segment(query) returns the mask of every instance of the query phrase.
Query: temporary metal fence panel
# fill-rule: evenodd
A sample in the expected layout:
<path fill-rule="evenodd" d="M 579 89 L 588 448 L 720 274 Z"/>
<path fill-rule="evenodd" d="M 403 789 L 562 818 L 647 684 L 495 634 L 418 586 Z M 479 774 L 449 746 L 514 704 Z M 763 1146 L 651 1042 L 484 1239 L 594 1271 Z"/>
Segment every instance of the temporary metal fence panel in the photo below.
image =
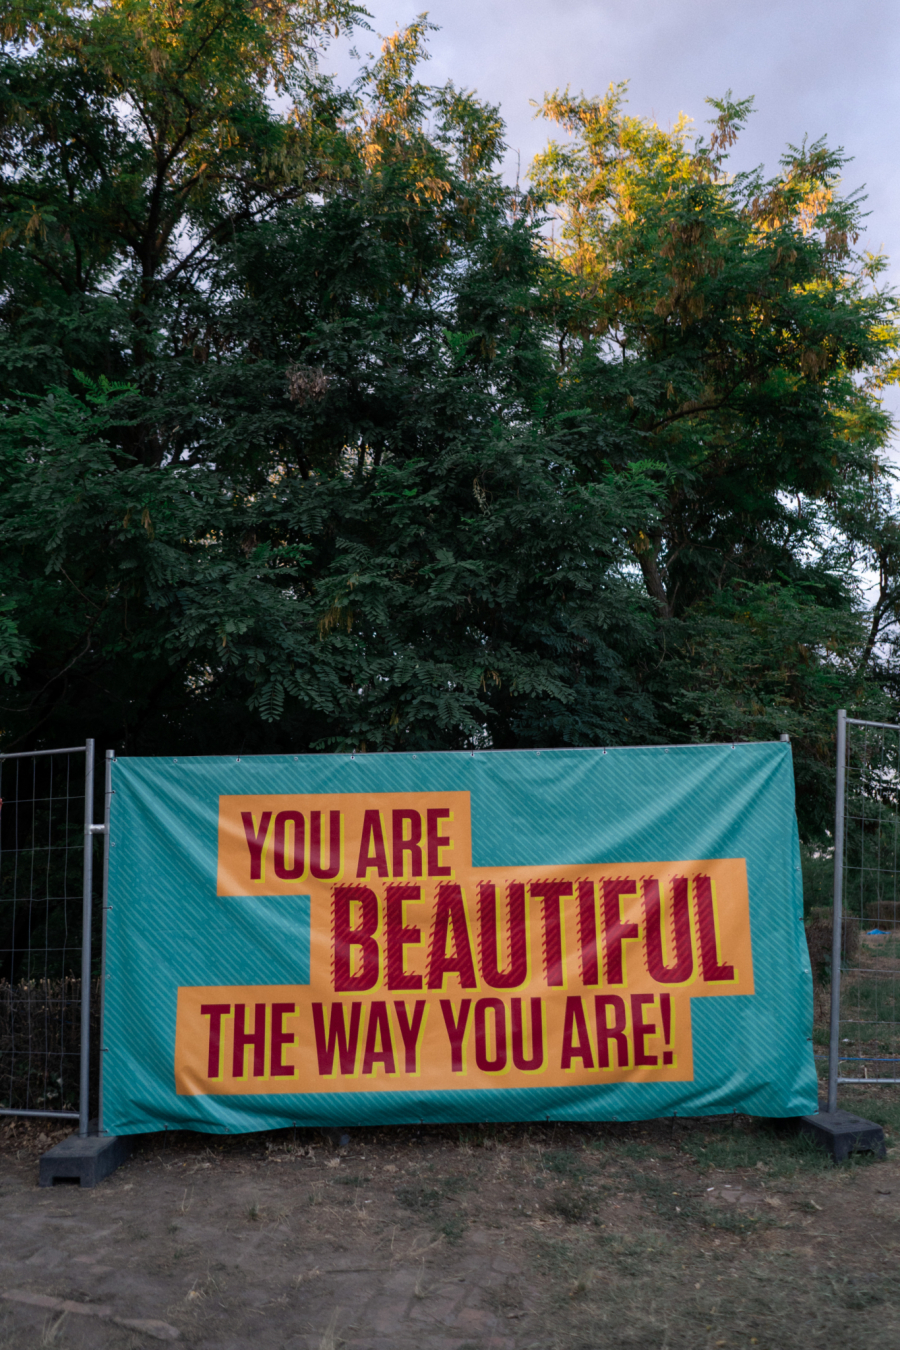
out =
<path fill-rule="evenodd" d="M 900 892 L 897 875 L 900 864 L 900 726 L 848 718 L 843 710 L 838 713 L 834 875 L 834 896 L 828 1110 L 836 1110 L 838 1085 L 852 1083 L 900 1083 Z"/>
<path fill-rule="evenodd" d="M 0 755 L 0 1114 L 77 1120 L 82 1137 L 88 1133 L 90 1099 L 93 878 L 94 835 L 104 832 L 104 825 L 94 825 L 94 741 L 88 740 L 84 746 Z"/>
<path fill-rule="evenodd" d="M 112 767 L 107 988 L 104 1060 L 104 1127 L 117 1136 L 178 1127 L 218 1133 L 306 1124 L 619 1119 L 745 1111 L 764 1116 L 797 1116 L 815 1110 L 817 1083 L 810 1032 L 811 978 L 802 923 L 802 894 L 790 747 L 770 744 L 391 755 L 120 758 Z"/>

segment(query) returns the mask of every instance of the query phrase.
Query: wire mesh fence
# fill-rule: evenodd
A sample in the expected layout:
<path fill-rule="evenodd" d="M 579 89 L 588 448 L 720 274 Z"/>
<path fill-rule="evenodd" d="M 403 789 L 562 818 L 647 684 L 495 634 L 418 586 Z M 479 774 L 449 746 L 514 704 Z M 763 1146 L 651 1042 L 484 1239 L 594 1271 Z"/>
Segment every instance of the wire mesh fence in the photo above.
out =
<path fill-rule="evenodd" d="M 85 1133 L 89 1108 L 87 1085 L 92 1016 L 90 1011 L 93 820 L 93 743 L 85 747 L 0 757 L 0 1114 L 34 1114 L 77 1118 Z"/>
<path fill-rule="evenodd" d="M 865 1082 L 900 1083 L 900 887 L 897 880 L 900 863 L 900 726 L 849 719 L 841 712 L 838 727 L 838 786 L 836 815 L 834 953 L 840 959 L 832 962 L 832 1009 L 829 1078 L 829 1107 L 833 1110 L 837 1083 Z"/>
<path fill-rule="evenodd" d="M 69 976 L 55 979 L 0 981 L 0 1063 L 3 1073 L 0 1101 L 6 1114 L 27 1114 L 33 1111 L 76 1118 L 79 1108 L 81 1016 L 81 979 Z M 99 1048 L 99 979 L 94 979 L 91 986 L 90 1023 L 91 1062 L 96 1065 Z M 94 1115 L 96 1094 L 92 1091 L 88 1114 Z"/>

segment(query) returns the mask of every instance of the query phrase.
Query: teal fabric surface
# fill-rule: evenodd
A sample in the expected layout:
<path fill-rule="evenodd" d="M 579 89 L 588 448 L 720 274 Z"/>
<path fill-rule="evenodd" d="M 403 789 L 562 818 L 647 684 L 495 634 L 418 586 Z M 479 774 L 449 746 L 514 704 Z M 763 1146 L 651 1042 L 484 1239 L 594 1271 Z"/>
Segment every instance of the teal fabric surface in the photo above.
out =
<path fill-rule="evenodd" d="M 790 745 L 770 743 L 714 746 L 392 755 L 119 759 L 113 763 L 105 1004 L 104 1125 L 118 1135 L 172 1128 L 236 1132 L 287 1126 L 508 1120 L 629 1120 L 738 1111 L 766 1117 L 792 1117 L 816 1110 L 817 1082 L 812 1051 L 812 983 L 802 918 L 801 880 Z M 178 986 L 309 984 L 310 910 L 307 896 L 216 897 L 218 802 L 220 794 L 418 792 L 452 790 L 471 793 L 473 865 L 497 867 L 729 858 L 747 859 L 755 995 L 692 1000 L 694 1075 L 692 1082 L 638 1083 L 487 1091 L 299 1093 L 289 1095 L 177 1096 L 172 1073 Z"/>

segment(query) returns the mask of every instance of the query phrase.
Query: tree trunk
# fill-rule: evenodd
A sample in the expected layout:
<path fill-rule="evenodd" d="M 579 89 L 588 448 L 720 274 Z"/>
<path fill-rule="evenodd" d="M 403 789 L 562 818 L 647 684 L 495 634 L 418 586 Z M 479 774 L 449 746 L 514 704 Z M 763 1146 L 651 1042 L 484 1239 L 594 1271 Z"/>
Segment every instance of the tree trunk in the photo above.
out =
<path fill-rule="evenodd" d="M 660 572 L 656 562 L 655 548 L 649 548 L 636 554 L 642 573 L 647 591 L 650 596 L 657 604 L 661 619 L 668 619 L 672 617 L 672 610 Z"/>

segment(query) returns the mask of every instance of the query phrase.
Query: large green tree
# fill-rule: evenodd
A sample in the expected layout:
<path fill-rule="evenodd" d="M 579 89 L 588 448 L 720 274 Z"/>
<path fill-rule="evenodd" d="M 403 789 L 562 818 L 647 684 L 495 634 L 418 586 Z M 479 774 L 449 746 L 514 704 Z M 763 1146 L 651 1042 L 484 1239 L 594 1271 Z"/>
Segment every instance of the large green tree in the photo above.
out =
<path fill-rule="evenodd" d="M 31 0 L 14 8 L 5 30 L 0 118 L 0 568 L 4 746 L 71 741 L 88 733 L 135 753 L 632 743 L 654 739 L 794 738 L 804 832 L 825 829 L 834 709 L 885 706 L 898 593 L 880 388 L 895 375 L 896 307 L 878 284 L 879 261 L 855 253 L 861 204 L 840 194 L 841 157 L 822 144 L 790 150 L 775 178 L 729 172 L 727 157 L 750 105 L 720 102 L 708 142 L 626 115 L 621 88 L 598 100 L 553 95 L 543 109 L 567 134 L 536 160 L 528 195 L 508 190 L 497 175 L 504 131 L 497 110 L 460 91 L 421 82 L 425 21 L 395 35 L 347 90 L 320 75 L 316 49 L 362 16 L 341 0 L 256 7 L 247 0 L 48 5 Z M 857 579 L 875 561 L 883 576 L 875 611 L 863 603 Z"/>
<path fill-rule="evenodd" d="M 73 736 L 75 725 L 111 735 L 130 750 L 253 748 L 425 748 L 613 740 L 650 734 L 655 715 L 635 676 L 633 655 L 645 642 L 646 614 L 627 571 L 623 525 L 646 519 L 651 488 L 633 468 L 580 479 L 553 411 L 558 397 L 535 222 L 520 214 L 494 174 L 503 131 L 495 110 L 449 88 L 433 90 L 416 79 L 424 25 L 396 35 L 351 91 L 339 93 L 308 62 L 278 65 L 261 35 L 258 71 L 230 61 L 258 11 L 232 4 L 214 30 L 225 54 L 221 87 L 203 4 L 170 33 L 165 71 L 191 69 L 200 51 L 215 100 L 179 93 L 178 119 L 155 90 L 159 59 L 142 55 L 157 40 L 160 6 L 129 6 L 78 11 L 79 67 L 122 12 L 134 34 L 149 26 L 132 66 L 125 45 L 114 87 L 84 109 L 85 138 L 103 146 L 97 187 L 76 177 L 65 225 L 21 226 L 8 252 L 4 335 L 8 371 L 35 370 L 32 398 L 21 401 L 19 374 L 9 375 L 2 463 L 7 620 L 17 623 L 4 716 L 9 738 Z M 58 173 L 26 139 L 21 94 L 10 94 L 7 134 L 54 215 Z M 162 236 L 156 224 L 157 145 L 165 135 L 178 141 L 178 170 Z M 35 84 L 56 76 L 57 38 L 8 59 Z M 261 81 L 279 74 L 295 102 L 288 112 L 271 111 Z M 71 282 L 79 230 L 104 262 Z M 135 240 L 155 240 L 150 260 L 116 222 L 144 212 Z M 230 78 L 248 106 L 245 137 L 225 88 Z M 36 341 L 38 310 L 51 318 Z M 198 164 L 214 165 L 208 189 Z M 225 144 L 221 165 L 209 146 Z"/>
<path fill-rule="evenodd" d="M 840 193 L 843 154 L 822 143 L 789 148 L 775 177 L 729 171 L 728 154 L 751 110 L 751 102 L 717 101 L 710 139 L 691 139 L 683 121 L 669 132 L 624 112 L 624 86 L 614 86 L 603 99 L 552 95 L 541 110 L 569 134 L 535 160 L 533 186 L 557 219 L 550 250 L 563 271 L 558 285 L 560 362 L 583 428 L 583 473 L 643 462 L 657 486 L 653 513 L 628 542 L 655 615 L 659 661 L 644 681 L 655 690 L 671 735 L 734 740 L 792 734 L 797 768 L 807 830 L 825 828 L 834 713 L 841 704 L 883 707 L 883 692 L 866 677 L 883 616 L 896 599 L 883 585 L 879 611 L 869 618 L 860 606 L 853 564 L 889 548 L 885 504 L 886 445 L 892 427 L 879 393 L 897 374 L 897 306 L 876 284 L 885 261 L 855 251 L 862 217 L 860 200 Z"/>

